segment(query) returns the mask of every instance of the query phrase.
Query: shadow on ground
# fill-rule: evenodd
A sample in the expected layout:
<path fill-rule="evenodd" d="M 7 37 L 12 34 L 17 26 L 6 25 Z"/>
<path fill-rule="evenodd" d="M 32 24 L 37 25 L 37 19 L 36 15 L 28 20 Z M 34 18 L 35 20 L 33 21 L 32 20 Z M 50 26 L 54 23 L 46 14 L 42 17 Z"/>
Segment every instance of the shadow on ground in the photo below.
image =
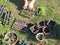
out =
<path fill-rule="evenodd" d="M 53 39 L 60 40 L 60 24 L 56 24 L 56 25 L 52 31 L 52 33 L 50 35 L 46 36 L 44 36 L 48 39 Z"/>
<path fill-rule="evenodd" d="M 53 30 L 51 35 L 47 36 L 45 36 L 47 40 L 48 39 L 53 39 L 60 40 L 60 25 L 58 23 L 54 28 L 54 30 Z M 31 27 L 28 27 L 25 31 L 24 35 L 25 34 L 26 34 L 28 39 L 30 40 L 30 39 L 34 41 L 37 41 L 34 34 L 28 29 Z M 21 32 L 22 34 L 24 33 L 22 32 Z M 26 30 L 27 30 L 27 31 L 26 32 Z"/>
<path fill-rule="evenodd" d="M 60 40 L 60 24 L 57 24 L 54 32 L 55 36 L 55 39 Z"/>
<path fill-rule="evenodd" d="M 8 0 L 11 2 L 15 4 L 18 8 L 16 9 L 21 10 L 23 9 L 24 1 L 25 0 Z"/>
<path fill-rule="evenodd" d="M 20 32 L 20 33 L 26 35 L 26 40 L 28 40 L 37 41 L 34 34 L 30 31 L 30 27 L 34 24 L 27 24 L 30 26 L 26 28 L 21 29 L 23 30 L 21 31 Z M 25 31 L 24 32 L 24 30 L 25 30 Z"/>

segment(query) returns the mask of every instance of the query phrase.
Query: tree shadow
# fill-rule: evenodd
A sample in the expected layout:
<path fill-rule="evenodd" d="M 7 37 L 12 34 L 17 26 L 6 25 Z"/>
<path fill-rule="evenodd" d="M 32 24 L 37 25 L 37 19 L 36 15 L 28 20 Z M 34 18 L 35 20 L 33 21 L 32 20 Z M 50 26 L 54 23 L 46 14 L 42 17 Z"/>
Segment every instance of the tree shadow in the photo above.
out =
<path fill-rule="evenodd" d="M 25 0 L 8 0 L 11 2 L 15 4 L 18 8 L 16 9 L 21 10 L 23 9 L 24 1 Z"/>
<path fill-rule="evenodd" d="M 58 24 L 56 24 L 56 25 L 52 31 L 51 34 L 46 36 L 45 34 L 45 37 L 47 39 L 53 39 L 60 40 L 60 25 Z M 30 40 L 30 39 L 34 41 L 37 41 L 35 37 L 35 33 L 34 35 L 30 30 L 30 27 L 34 24 L 30 25 L 32 24 L 28 25 L 28 27 L 21 30 L 25 30 L 25 32 L 23 31 L 19 33 L 21 33 L 27 35 L 27 39 Z"/>
<path fill-rule="evenodd" d="M 37 41 L 35 37 L 35 33 L 34 35 L 30 30 L 30 27 L 35 24 L 28 24 L 28 27 L 27 28 L 23 28 L 21 32 L 20 30 L 20 33 L 26 35 L 26 39 L 28 40 Z M 25 31 L 24 32 L 24 30 L 25 30 Z"/>
<path fill-rule="evenodd" d="M 44 37 L 47 39 L 53 39 L 60 40 L 60 24 L 56 24 L 56 25 L 52 31 L 50 35 Z"/>
<path fill-rule="evenodd" d="M 55 39 L 60 40 L 60 24 L 57 24 L 55 28 L 54 35 L 55 33 Z"/>

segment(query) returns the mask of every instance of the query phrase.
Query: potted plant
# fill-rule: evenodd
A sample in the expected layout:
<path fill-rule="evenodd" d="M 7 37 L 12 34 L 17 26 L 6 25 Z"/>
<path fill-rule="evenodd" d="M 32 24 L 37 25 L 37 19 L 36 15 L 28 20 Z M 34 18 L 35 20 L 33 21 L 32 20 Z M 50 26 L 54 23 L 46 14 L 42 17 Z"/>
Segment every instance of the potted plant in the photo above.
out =
<path fill-rule="evenodd" d="M 18 39 L 17 34 L 12 32 L 8 32 L 5 36 L 4 39 L 4 43 L 10 45 L 8 44 L 12 45 L 17 43 Z"/>
<path fill-rule="evenodd" d="M 33 25 L 30 29 L 32 33 L 36 34 L 38 31 L 39 31 L 37 26 L 35 25 Z"/>
<path fill-rule="evenodd" d="M 42 33 L 37 33 L 36 35 L 36 39 L 41 42 L 42 41 L 44 40 L 44 34 Z"/>
<path fill-rule="evenodd" d="M 45 35 L 49 35 L 51 32 L 51 27 L 49 26 L 44 26 L 43 28 L 43 32 Z"/>
<path fill-rule="evenodd" d="M 49 20 L 47 24 L 48 25 L 54 27 L 55 27 L 56 22 L 53 20 Z"/>

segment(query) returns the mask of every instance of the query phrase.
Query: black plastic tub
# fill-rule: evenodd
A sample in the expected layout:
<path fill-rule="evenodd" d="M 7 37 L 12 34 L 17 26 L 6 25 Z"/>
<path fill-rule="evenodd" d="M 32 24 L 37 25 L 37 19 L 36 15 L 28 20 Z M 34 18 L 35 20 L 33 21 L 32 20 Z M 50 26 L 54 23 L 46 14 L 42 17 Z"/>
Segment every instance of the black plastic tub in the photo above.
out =
<path fill-rule="evenodd" d="M 48 25 L 54 27 L 55 27 L 56 22 L 52 20 L 49 20 L 47 24 Z"/>

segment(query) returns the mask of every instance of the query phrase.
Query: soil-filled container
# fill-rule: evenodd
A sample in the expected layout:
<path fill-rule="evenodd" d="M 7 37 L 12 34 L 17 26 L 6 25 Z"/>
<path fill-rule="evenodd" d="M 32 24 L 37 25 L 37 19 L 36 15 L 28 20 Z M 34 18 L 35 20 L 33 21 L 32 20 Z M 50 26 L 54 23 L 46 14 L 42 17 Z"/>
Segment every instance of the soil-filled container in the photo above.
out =
<path fill-rule="evenodd" d="M 42 22 L 37 22 L 37 25 L 42 26 L 44 26 L 44 21 L 40 21 Z"/>
<path fill-rule="evenodd" d="M 52 20 L 49 20 L 47 24 L 48 25 L 54 27 L 55 27 L 56 22 Z"/>
<path fill-rule="evenodd" d="M 52 29 L 51 28 L 50 26 L 44 26 L 43 28 L 43 32 L 45 35 L 49 35 L 50 34 Z"/>
<path fill-rule="evenodd" d="M 37 22 L 38 27 L 45 26 L 47 26 L 47 22 L 49 21 L 46 20 L 44 21 Z"/>
<path fill-rule="evenodd" d="M 36 39 L 41 42 L 42 41 L 44 40 L 44 34 L 42 33 L 37 33 L 36 35 Z"/>
<path fill-rule="evenodd" d="M 33 25 L 30 29 L 32 33 L 36 34 L 38 31 L 39 31 L 37 26 L 35 25 Z"/>
<path fill-rule="evenodd" d="M 42 27 L 40 28 L 39 29 L 38 33 L 43 33 L 43 29 L 42 31 L 43 27 Z"/>
<path fill-rule="evenodd" d="M 4 43 L 8 45 L 10 44 L 11 45 L 15 45 L 17 43 L 18 39 L 17 34 L 13 32 L 9 32 L 5 35 L 4 39 Z"/>

